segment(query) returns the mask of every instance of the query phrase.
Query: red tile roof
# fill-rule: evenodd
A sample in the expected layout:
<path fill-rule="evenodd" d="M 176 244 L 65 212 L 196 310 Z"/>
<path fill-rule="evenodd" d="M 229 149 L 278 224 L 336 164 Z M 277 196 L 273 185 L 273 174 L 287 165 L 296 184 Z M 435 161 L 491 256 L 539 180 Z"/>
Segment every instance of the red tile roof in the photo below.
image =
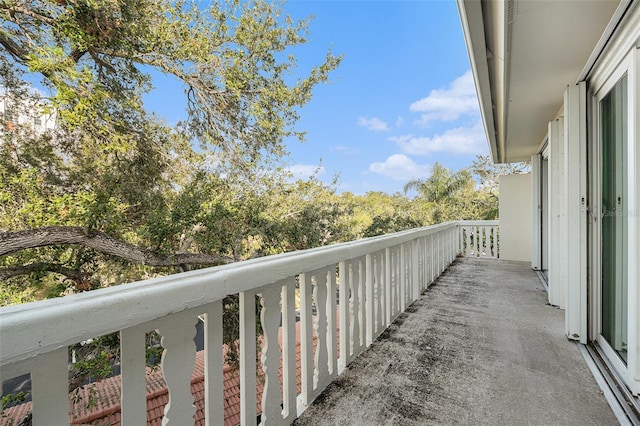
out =
<path fill-rule="evenodd" d="M 121 376 L 117 375 L 79 388 L 70 394 L 69 412 L 71 425 L 109 425 L 116 426 L 121 424 L 121 406 L 120 402 Z M 160 368 L 153 369 L 147 368 L 147 426 L 161 426 L 164 408 L 168 401 L 168 390 Z M 234 426 L 240 424 L 240 385 L 239 372 L 226 365 L 223 370 L 224 422 L 225 426 Z M 204 411 L 204 350 L 196 353 L 195 365 L 191 381 L 191 389 L 196 409 L 194 425 L 205 426 Z M 31 410 L 31 401 L 6 409 L 0 420 L 0 426 L 18 424 Z M 260 362 L 257 366 L 257 414 L 261 413 L 261 401 L 263 389 L 262 381 L 263 373 Z M 301 392 L 301 368 L 300 339 L 296 337 L 296 353 L 297 393 Z M 282 387 L 282 365 L 279 372 L 280 383 Z M 299 323 L 296 323 L 296 333 L 299 337 Z M 316 342 L 315 335 L 313 341 L 315 348 Z"/>

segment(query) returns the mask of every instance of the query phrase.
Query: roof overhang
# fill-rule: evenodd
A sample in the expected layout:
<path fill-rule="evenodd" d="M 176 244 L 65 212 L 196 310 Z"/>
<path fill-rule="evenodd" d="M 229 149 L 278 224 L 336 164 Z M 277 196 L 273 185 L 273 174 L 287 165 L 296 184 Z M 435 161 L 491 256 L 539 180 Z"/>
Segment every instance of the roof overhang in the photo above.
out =
<path fill-rule="evenodd" d="M 458 6 L 477 91 L 486 134 L 494 163 L 529 161 L 546 136 L 548 122 L 556 118 L 563 105 L 563 94 L 566 87 L 584 78 L 584 71 L 594 59 L 597 51 L 606 40 L 607 29 L 611 27 L 610 21 L 624 4 L 628 5 L 630 0 L 606 0 L 584 1 L 549 0 L 458 0 Z"/>

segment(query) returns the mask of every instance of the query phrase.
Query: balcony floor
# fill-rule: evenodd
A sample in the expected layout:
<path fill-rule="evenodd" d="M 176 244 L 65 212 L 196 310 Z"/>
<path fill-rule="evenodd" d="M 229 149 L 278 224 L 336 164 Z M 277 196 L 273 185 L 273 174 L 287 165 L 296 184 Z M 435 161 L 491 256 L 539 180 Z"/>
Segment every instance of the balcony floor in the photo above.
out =
<path fill-rule="evenodd" d="M 525 263 L 483 259 L 461 258 L 456 261 L 415 303 L 392 324 L 368 350 L 351 364 L 316 400 L 294 424 L 301 425 L 405 425 L 444 424 L 526 425 L 613 425 L 618 424 L 576 345 L 564 337 L 564 312 L 547 304 L 546 293 L 535 272 Z"/>

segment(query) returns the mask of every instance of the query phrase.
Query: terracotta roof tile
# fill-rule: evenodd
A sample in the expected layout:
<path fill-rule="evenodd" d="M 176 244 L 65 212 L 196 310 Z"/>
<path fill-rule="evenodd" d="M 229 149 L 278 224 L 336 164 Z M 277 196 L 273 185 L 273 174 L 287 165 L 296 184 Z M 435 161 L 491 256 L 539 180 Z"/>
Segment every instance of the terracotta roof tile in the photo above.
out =
<path fill-rule="evenodd" d="M 70 395 L 70 420 L 72 425 L 84 425 L 91 424 L 95 425 L 108 424 L 115 426 L 120 425 L 120 389 L 121 379 L 119 375 L 81 387 Z M 164 412 L 164 408 L 168 401 L 168 391 L 161 370 L 147 368 L 147 425 L 161 425 Z M 223 370 L 223 389 L 224 422 L 225 426 L 234 426 L 240 424 L 240 392 L 239 373 L 226 365 Z M 194 425 L 204 426 L 204 350 L 196 354 L 194 370 L 192 374 L 191 387 L 196 413 L 194 417 Z M 17 424 L 31 409 L 31 401 L 5 410 L 5 417 L 0 418 L 0 426 L 11 424 L 9 419 L 13 419 Z M 297 374 L 296 387 L 298 394 L 301 390 L 301 363 L 299 331 L 300 324 L 296 323 L 296 354 Z M 261 379 L 264 375 L 260 362 L 257 366 L 257 386 L 256 390 L 257 404 L 257 413 L 261 413 L 261 400 L 263 387 Z M 280 385 L 282 390 L 282 367 L 280 367 L 279 376 Z M 317 342 L 314 336 L 313 342 L 315 347 Z"/>

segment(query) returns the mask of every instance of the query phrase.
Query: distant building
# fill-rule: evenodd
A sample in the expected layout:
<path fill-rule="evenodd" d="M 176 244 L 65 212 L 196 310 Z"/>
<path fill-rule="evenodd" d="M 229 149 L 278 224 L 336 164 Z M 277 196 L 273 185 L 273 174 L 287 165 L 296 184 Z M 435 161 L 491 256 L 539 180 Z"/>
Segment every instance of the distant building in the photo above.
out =
<path fill-rule="evenodd" d="M 56 120 L 55 113 L 47 111 L 46 104 L 44 101 L 35 98 L 28 101 L 17 99 L 3 89 L 0 93 L 0 132 L 4 133 L 16 131 L 20 127 L 33 131 L 39 134 L 45 131 L 54 129 Z"/>

